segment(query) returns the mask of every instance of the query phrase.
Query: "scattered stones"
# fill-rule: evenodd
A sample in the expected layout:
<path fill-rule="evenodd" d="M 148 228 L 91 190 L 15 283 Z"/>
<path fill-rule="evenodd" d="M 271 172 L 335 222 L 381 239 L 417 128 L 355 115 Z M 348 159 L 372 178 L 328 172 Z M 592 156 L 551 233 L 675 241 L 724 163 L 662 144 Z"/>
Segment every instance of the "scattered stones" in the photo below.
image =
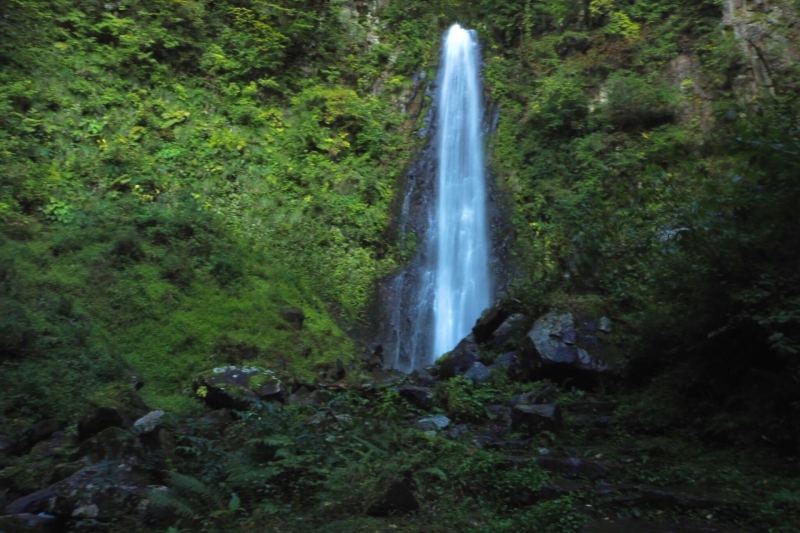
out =
<path fill-rule="evenodd" d="M 423 410 L 430 410 L 433 406 L 433 394 L 430 388 L 424 387 L 411 386 L 407 385 L 397 389 L 399 395 L 413 406 Z"/>
<path fill-rule="evenodd" d="M 367 513 L 372 516 L 385 516 L 399 514 L 405 514 L 419 510 L 419 503 L 411 490 L 406 483 L 400 480 L 394 479 L 389 481 L 381 498 L 375 503 L 369 507 Z"/>
<path fill-rule="evenodd" d="M 421 429 L 426 431 L 435 430 L 440 430 L 446 428 L 450 425 L 450 419 L 443 415 L 435 415 L 435 416 L 424 418 L 417 422 L 417 426 Z"/>
<path fill-rule="evenodd" d="M 89 457 L 93 462 L 106 461 L 124 461 L 130 464 L 140 465 L 146 456 L 145 451 L 141 443 L 130 431 L 117 427 L 110 427 L 82 442 L 78 450 L 70 456 L 72 461 L 84 457 Z"/>
<path fill-rule="evenodd" d="M 484 365 L 480 362 L 476 361 L 469 369 L 467 372 L 462 375 L 466 378 L 477 384 L 484 383 L 490 379 L 491 375 L 491 371 Z"/>
<path fill-rule="evenodd" d="M 196 395 L 210 407 L 214 409 L 227 408 L 239 410 L 244 410 L 249 407 L 252 399 L 268 400 L 280 398 L 283 392 L 281 380 L 270 370 L 254 366 L 247 366 L 239 367 L 230 365 L 215 368 L 196 377 L 193 386 Z"/>
<path fill-rule="evenodd" d="M 305 319 L 305 315 L 302 309 L 295 307 L 288 307 L 280 309 L 281 318 L 289 324 L 294 330 L 301 330 Z"/>
<path fill-rule="evenodd" d="M 517 429 L 525 428 L 530 431 L 534 432 L 541 431 L 556 431 L 561 428 L 562 424 L 561 411 L 558 405 L 551 404 L 525 405 L 515 405 L 511 412 L 512 428 Z"/>

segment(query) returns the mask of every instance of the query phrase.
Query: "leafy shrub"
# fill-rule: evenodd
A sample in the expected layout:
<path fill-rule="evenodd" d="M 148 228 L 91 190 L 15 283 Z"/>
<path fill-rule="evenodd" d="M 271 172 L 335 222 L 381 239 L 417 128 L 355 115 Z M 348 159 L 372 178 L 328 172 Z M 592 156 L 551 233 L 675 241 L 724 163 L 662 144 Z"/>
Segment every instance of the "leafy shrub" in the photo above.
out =
<path fill-rule="evenodd" d="M 674 90 L 657 79 L 648 80 L 642 77 L 629 73 L 614 72 L 607 80 L 604 86 L 605 99 L 602 103 L 599 112 L 608 117 L 610 122 L 619 128 L 633 127 L 648 128 L 671 121 L 673 117 L 676 96 Z"/>

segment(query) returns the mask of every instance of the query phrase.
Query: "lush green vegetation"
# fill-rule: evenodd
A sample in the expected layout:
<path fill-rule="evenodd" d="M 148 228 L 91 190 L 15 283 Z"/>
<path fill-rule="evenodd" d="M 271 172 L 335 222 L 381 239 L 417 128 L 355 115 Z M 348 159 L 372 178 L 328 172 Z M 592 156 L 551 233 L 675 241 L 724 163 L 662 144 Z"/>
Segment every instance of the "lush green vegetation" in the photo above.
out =
<path fill-rule="evenodd" d="M 345 4 L 283 2 L 217 3 L 186 1 L 112 3 L 68 2 L 14 2 L 3 7 L 0 94 L 2 112 L 0 214 L 4 221 L 3 253 L 7 304 L 3 309 L 4 350 L 13 357 L 4 376 L 12 386 L 51 380 L 36 370 L 44 359 L 69 361 L 77 351 L 92 364 L 76 362 L 69 391 L 81 380 L 88 386 L 79 393 L 54 394 L 46 409 L 25 405 L 37 413 L 69 410 L 65 397 L 80 401 L 95 385 L 82 376 L 88 364 L 98 383 L 119 375 L 120 356 L 152 385 L 150 394 L 155 405 L 174 406 L 193 371 L 219 358 L 215 347 L 228 341 L 252 345 L 255 357 L 283 360 L 294 374 L 313 380 L 315 365 L 353 356 L 353 345 L 327 315 L 330 308 L 348 325 L 362 319 L 376 279 L 396 268 L 394 247 L 383 239 L 395 182 L 413 149 L 398 99 L 408 85 L 406 75 L 434 52 L 431 47 L 393 52 L 414 36 L 406 26 L 390 34 L 397 42 L 364 42 L 372 29 L 368 17 Z M 300 305 L 311 318 L 302 336 L 276 330 L 281 305 Z M 87 323 L 79 339 L 73 329 L 75 323 Z M 57 374 L 73 365 L 52 367 Z"/>
<path fill-rule="evenodd" d="M 735 77 L 747 69 L 731 29 L 721 29 L 717 5 L 639 1 L 627 3 L 594 1 L 582 15 L 577 4 L 559 11 L 524 11 L 531 28 L 519 36 L 512 54 L 506 47 L 510 35 L 503 35 L 485 69 L 488 83 L 503 112 L 495 141 L 493 163 L 511 211 L 509 225 L 517 234 L 511 249 L 521 274 L 514 280 L 511 295 L 534 306 L 559 305 L 611 309 L 624 323 L 632 355 L 644 355 L 655 365 L 673 364 L 685 356 L 702 361 L 685 377 L 687 388 L 703 389 L 713 382 L 713 403 L 734 397 L 759 397 L 744 419 L 783 438 L 795 429 L 788 410 L 768 424 L 758 413 L 763 403 L 788 405 L 797 401 L 798 340 L 797 217 L 792 212 L 797 202 L 797 93 L 795 65 L 774 73 L 777 93 L 759 87 L 737 92 Z M 734 369 L 723 378 L 717 374 L 722 364 Z"/>

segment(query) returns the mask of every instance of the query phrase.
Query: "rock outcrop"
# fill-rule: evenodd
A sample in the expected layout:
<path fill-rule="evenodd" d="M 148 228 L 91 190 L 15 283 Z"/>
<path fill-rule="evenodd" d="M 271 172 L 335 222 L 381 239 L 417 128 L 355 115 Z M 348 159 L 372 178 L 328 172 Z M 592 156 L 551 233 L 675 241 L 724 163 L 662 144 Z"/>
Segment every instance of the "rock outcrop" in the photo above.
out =
<path fill-rule="evenodd" d="M 572 313 L 559 311 L 554 309 L 536 321 L 525 337 L 520 353 L 525 367 L 531 372 L 543 377 L 550 377 L 559 373 L 566 377 L 576 377 L 580 375 L 592 374 L 596 375 L 610 372 L 613 368 L 605 359 L 599 335 L 606 335 L 598 327 L 597 323 L 591 319 L 576 319 Z M 610 324 L 604 321 L 603 326 L 606 329 L 610 328 Z"/>
<path fill-rule="evenodd" d="M 284 390 L 280 379 L 270 370 L 254 366 L 226 366 L 215 368 L 196 377 L 193 387 L 196 395 L 210 407 L 215 409 L 226 408 L 241 410 L 246 410 L 253 400 L 266 400 L 281 399 Z"/>

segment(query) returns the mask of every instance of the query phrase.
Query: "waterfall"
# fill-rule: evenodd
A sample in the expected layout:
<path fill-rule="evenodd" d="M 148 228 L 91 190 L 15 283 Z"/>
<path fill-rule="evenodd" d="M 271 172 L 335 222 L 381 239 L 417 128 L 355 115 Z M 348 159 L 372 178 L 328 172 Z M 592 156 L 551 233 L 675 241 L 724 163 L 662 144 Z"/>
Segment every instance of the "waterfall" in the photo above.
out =
<path fill-rule="evenodd" d="M 484 172 L 482 92 L 479 76 L 480 56 L 476 33 L 455 24 L 445 34 L 436 90 L 433 95 L 432 115 L 428 117 L 431 141 L 409 173 L 407 190 L 403 198 L 400 226 L 401 235 L 417 235 L 417 255 L 407 267 L 386 285 L 384 292 L 384 331 L 382 337 L 386 350 L 384 360 L 398 369 L 409 371 L 431 364 L 444 353 L 453 349 L 469 332 L 483 310 L 489 306 L 491 295 L 487 217 L 487 198 Z"/>
<path fill-rule="evenodd" d="M 434 359 L 453 349 L 460 340 L 467 335 L 482 311 L 489 306 L 490 280 L 488 262 L 489 250 L 486 217 L 486 193 L 481 125 L 482 118 L 478 44 L 475 33 L 454 25 L 447 32 L 444 43 L 438 113 L 438 142 L 437 197 L 432 236 L 436 244 L 434 290 L 434 310 L 432 355 Z"/>

